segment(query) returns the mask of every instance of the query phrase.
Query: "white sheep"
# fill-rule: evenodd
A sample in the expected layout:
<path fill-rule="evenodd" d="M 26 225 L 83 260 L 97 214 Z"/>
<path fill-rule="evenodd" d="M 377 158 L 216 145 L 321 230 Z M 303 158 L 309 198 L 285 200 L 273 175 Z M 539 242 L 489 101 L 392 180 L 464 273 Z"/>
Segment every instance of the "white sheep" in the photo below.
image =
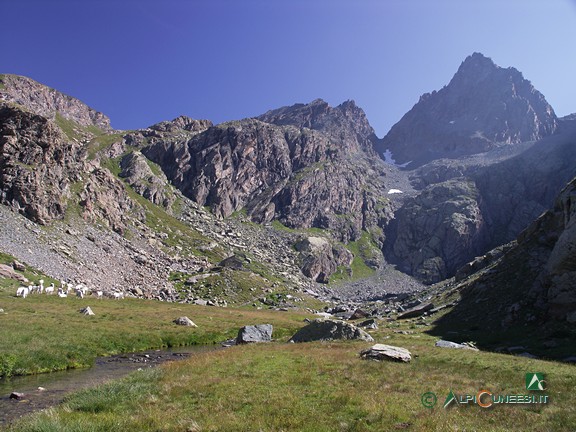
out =
<path fill-rule="evenodd" d="M 65 292 L 64 292 L 63 288 L 58 288 L 58 297 L 62 298 L 67 297 L 67 293 Z"/>
<path fill-rule="evenodd" d="M 102 299 L 103 295 L 103 291 L 96 291 L 97 299 Z"/>
<path fill-rule="evenodd" d="M 54 283 L 51 283 L 51 285 L 45 288 L 45 293 L 48 295 L 50 295 L 54 293 L 55 287 Z"/>
<path fill-rule="evenodd" d="M 124 293 L 122 292 L 114 292 L 113 295 L 116 300 L 123 299 L 124 299 Z"/>
<path fill-rule="evenodd" d="M 40 280 L 39 281 L 38 291 L 41 295 L 44 291 L 44 280 L 42 279 Z"/>
<path fill-rule="evenodd" d="M 17 289 L 16 296 L 19 297 L 26 298 L 28 295 L 30 291 L 30 287 L 24 287 L 22 286 Z"/>

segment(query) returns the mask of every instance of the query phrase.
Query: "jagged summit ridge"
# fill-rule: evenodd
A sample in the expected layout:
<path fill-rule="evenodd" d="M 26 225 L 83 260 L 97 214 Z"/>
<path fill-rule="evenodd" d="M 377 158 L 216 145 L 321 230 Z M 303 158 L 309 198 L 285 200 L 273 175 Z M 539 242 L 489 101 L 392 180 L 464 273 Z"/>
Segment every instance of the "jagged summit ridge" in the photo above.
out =
<path fill-rule="evenodd" d="M 329 135 L 332 139 L 353 150 L 361 149 L 371 152 L 377 140 L 375 133 L 368 120 L 364 111 L 352 100 L 346 101 L 336 107 L 332 107 L 322 99 L 317 99 L 307 104 L 296 104 L 269 111 L 257 117 L 259 120 L 280 126 L 289 125 L 316 130 Z"/>
<path fill-rule="evenodd" d="M 390 131 L 381 141 L 378 146 L 379 151 L 391 150 L 396 161 L 402 163 L 413 161 L 416 166 L 435 159 L 456 157 L 464 155 L 485 152 L 497 146 L 537 140 L 550 135 L 556 131 L 558 123 L 555 113 L 542 94 L 516 69 L 499 67 L 490 59 L 479 53 L 475 53 L 465 59 L 452 79 L 443 89 L 422 95 L 418 102 Z"/>

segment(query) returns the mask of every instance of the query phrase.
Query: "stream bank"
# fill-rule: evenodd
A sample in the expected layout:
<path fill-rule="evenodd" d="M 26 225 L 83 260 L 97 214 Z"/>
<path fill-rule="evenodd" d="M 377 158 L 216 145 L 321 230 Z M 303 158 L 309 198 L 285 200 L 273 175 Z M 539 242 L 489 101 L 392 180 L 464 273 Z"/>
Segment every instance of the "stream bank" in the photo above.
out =
<path fill-rule="evenodd" d="M 169 361 L 181 360 L 193 355 L 220 349 L 220 345 L 195 345 L 161 350 L 151 350 L 134 353 L 121 354 L 108 357 L 98 357 L 91 368 L 85 369 L 72 369 L 43 374 L 12 377 L 8 379 L 0 379 L 0 427 L 5 425 L 23 416 L 61 403 L 68 394 L 85 388 L 92 387 L 112 380 L 121 378 L 138 369 L 153 367 Z M 14 392 L 20 393 L 24 396 L 19 399 L 11 399 L 10 395 Z"/>

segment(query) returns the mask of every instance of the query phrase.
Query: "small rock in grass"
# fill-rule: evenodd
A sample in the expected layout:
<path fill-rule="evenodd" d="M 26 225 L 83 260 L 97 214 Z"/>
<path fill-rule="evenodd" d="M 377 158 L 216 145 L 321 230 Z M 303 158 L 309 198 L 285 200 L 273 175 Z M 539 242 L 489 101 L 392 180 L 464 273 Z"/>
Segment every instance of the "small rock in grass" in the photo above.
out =
<path fill-rule="evenodd" d="M 12 263 L 12 267 L 16 270 L 21 271 L 25 271 L 26 269 L 25 265 L 16 260 Z"/>
<path fill-rule="evenodd" d="M 95 314 L 89 306 L 86 307 L 81 309 L 80 312 L 81 313 L 85 315 L 94 316 Z"/>
<path fill-rule="evenodd" d="M 173 322 L 178 325 L 194 327 L 198 327 L 194 322 L 187 317 L 185 316 L 175 319 Z"/>
<path fill-rule="evenodd" d="M 358 327 L 360 327 L 373 330 L 378 329 L 378 326 L 375 320 L 376 319 L 368 319 L 358 324 Z"/>

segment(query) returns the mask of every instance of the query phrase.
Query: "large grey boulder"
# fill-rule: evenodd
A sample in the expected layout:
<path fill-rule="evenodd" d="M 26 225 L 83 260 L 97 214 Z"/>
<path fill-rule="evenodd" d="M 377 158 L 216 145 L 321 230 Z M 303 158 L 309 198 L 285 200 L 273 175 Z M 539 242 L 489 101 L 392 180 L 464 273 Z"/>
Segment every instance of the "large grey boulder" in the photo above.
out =
<path fill-rule="evenodd" d="M 270 342 L 272 339 L 273 326 L 270 324 L 262 324 L 258 325 L 251 325 L 242 327 L 239 331 L 236 340 L 236 344 L 249 343 L 255 343 Z"/>
<path fill-rule="evenodd" d="M 411 362 L 411 353 L 407 349 L 399 347 L 389 345 L 381 344 L 375 344 L 369 349 L 361 351 L 360 354 L 361 358 L 366 359 L 370 359 L 379 361 L 384 360 L 403 362 Z"/>
<path fill-rule="evenodd" d="M 317 320 L 312 321 L 312 322 L 295 333 L 290 340 L 290 342 L 305 342 L 326 340 L 355 339 L 372 342 L 373 338 L 363 330 L 351 324 L 340 321 L 330 320 Z"/>

